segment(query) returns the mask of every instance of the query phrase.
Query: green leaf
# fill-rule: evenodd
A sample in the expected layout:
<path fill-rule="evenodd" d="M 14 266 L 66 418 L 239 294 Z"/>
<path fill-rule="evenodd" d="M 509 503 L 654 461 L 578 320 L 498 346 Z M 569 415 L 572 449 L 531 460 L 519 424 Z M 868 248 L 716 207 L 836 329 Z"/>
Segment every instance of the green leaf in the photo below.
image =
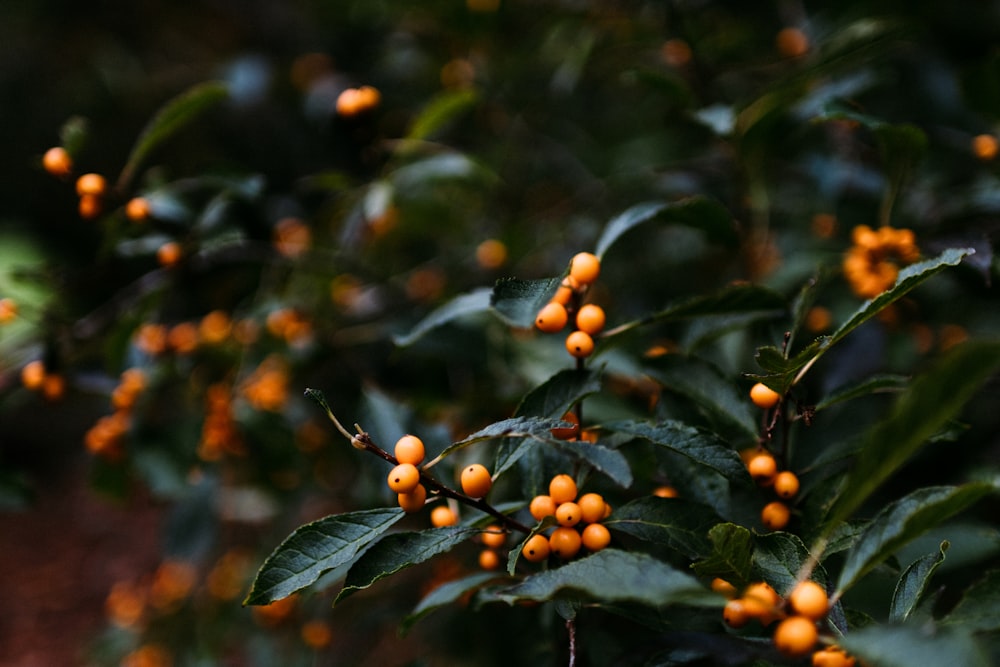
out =
<path fill-rule="evenodd" d="M 677 498 L 664 498 L 649 496 L 633 500 L 619 507 L 603 522 L 610 530 L 624 533 L 645 541 L 665 545 L 691 559 L 700 558 L 711 551 L 711 543 L 708 538 L 709 529 L 721 521 L 719 517 L 707 506 Z"/>
<path fill-rule="evenodd" d="M 978 482 L 957 487 L 945 486 L 919 489 L 890 504 L 877 514 L 849 552 L 840 574 L 837 585 L 838 593 L 845 590 L 911 540 L 950 517 L 962 511 L 996 489 L 992 483 Z"/>
<path fill-rule="evenodd" d="M 229 93 L 227 85 L 221 82 L 213 81 L 198 84 L 166 103 L 146 125 L 133 147 L 118 180 L 118 189 L 125 189 L 143 160 L 155 149 L 168 140 L 177 132 L 203 112 L 227 98 Z"/>
<path fill-rule="evenodd" d="M 921 626 L 907 625 L 874 625 L 854 631 L 838 640 L 838 644 L 852 655 L 878 667 L 913 667 L 917 665 L 950 665 L 965 667 L 988 667 L 990 662 L 982 648 L 969 633 L 957 629 L 953 630 L 938 628 L 926 624 Z"/>
<path fill-rule="evenodd" d="M 982 578 L 977 581 L 966 590 L 964 596 L 954 608 L 942 621 L 942 625 L 957 627 L 974 632 L 995 632 L 1000 629 L 1000 607 L 997 603 L 1000 598 L 1000 570 L 991 570 Z"/>
<path fill-rule="evenodd" d="M 347 574 L 344 585 L 333 604 L 338 603 L 355 592 L 369 587 L 377 581 L 446 551 L 481 531 L 477 529 L 460 526 L 449 526 L 414 532 L 400 532 L 387 535 L 372 546 L 353 564 Z"/>
<path fill-rule="evenodd" d="M 743 391 L 722 375 L 718 369 L 699 359 L 676 354 L 669 354 L 648 362 L 643 369 L 649 376 L 662 383 L 667 390 L 684 396 L 701 406 L 717 421 L 740 430 L 750 438 L 756 439 L 759 428 L 759 413 L 755 410 Z"/>
<path fill-rule="evenodd" d="M 523 280 L 515 278 L 506 278 L 497 281 L 491 294 L 490 305 L 503 321 L 511 326 L 523 328 L 533 328 L 538 311 L 549 302 L 562 281 L 562 277 L 535 280 Z"/>
<path fill-rule="evenodd" d="M 489 310 L 491 289 L 487 288 L 481 288 L 468 293 L 457 296 L 430 313 L 419 322 L 406 334 L 394 336 L 393 341 L 397 346 L 404 347 L 412 344 L 428 332 L 438 327 L 460 318 L 485 312 Z"/>
<path fill-rule="evenodd" d="M 668 420 L 656 423 L 629 421 L 614 422 L 605 426 L 608 431 L 620 433 L 643 438 L 654 444 L 674 451 L 701 467 L 719 474 L 729 480 L 743 484 L 749 484 L 750 479 L 743 462 L 736 451 L 716 435 L 677 421 Z"/>
<path fill-rule="evenodd" d="M 772 290 L 752 285 L 738 285 L 723 289 L 715 293 L 683 299 L 666 307 L 662 310 L 637 320 L 614 327 L 606 332 L 606 336 L 616 335 L 637 327 L 659 322 L 673 321 L 712 316 L 753 314 L 764 317 L 778 317 L 786 314 L 787 306 L 783 297 Z"/>
<path fill-rule="evenodd" d="M 459 153 L 447 153 L 435 155 L 417 160 L 400 167 L 391 173 L 391 184 L 401 196 L 427 196 L 427 188 L 439 182 L 488 182 L 495 179 L 495 174 L 482 164 L 471 159 L 467 156 Z"/>
<path fill-rule="evenodd" d="M 295 530 L 265 561 L 256 576 L 243 605 L 262 605 L 284 598 L 312 584 L 324 573 L 353 561 L 358 555 L 405 515 L 400 508 L 381 508 L 330 516 L 304 525 Z"/>
<path fill-rule="evenodd" d="M 634 602 L 656 607 L 678 604 L 697 606 L 721 607 L 724 601 L 694 578 L 651 556 L 608 548 L 573 562 L 529 576 L 519 583 L 495 592 L 498 598 L 511 604 L 523 601 L 545 601 L 561 596 L 580 596 L 590 600 L 614 602 Z"/>
<path fill-rule="evenodd" d="M 692 196 L 673 202 L 645 202 L 631 207 L 607 223 L 596 245 L 595 255 L 602 257 L 621 236 L 641 224 L 652 221 L 665 221 L 690 226 L 704 230 L 708 238 L 716 242 L 734 244 L 737 240 L 731 214 L 718 202 L 703 196 Z"/>
<path fill-rule="evenodd" d="M 552 429 L 561 426 L 565 427 L 569 425 L 561 420 L 536 417 L 513 417 L 491 424 L 444 449 L 434 462 L 450 455 L 473 444 L 487 440 L 499 438 L 504 438 L 517 442 L 519 447 L 524 443 L 524 439 L 548 440 Z M 494 468 L 494 476 L 499 475 L 502 470 L 499 465 Z"/>
<path fill-rule="evenodd" d="M 907 620 L 920 601 L 931 577 L 938 567 L 945 559 L 945 555 L 949 547 L 949 542 L 943 541 L 938 550 L 918 559 L 909 565 L 902 573 L 895 588 L 888 617 L 890 622 L 902 622 Z"/>
<path fill-rule="evenodd" d="M 425 616 L 440 608 L 451 604 L 458 600 L 468 593 L 480 587 L 484 584 L 501 576 L 494 572 L 477 572 L 467 576 L 438 585 L 425 596 L 402 622 L 400 632 L 404 635 L 408 632 L 412 625 Z"/>
<path fill-rule="evenodd" d="M 888 417 L 868 431 L 855 465 L 848 474 L 840 496 L 831 508 L 827 526 L 828 530 L 851 515 L 874 491 L 912 456 L 956 414 L 986 380 L 1000 368 L 1000 343 L 984 342 L 969 342 L 955 347 L 929 370 L 915 379 L 893 407 Z"/>
<path fill-rule="evenodd" d="M 59 133 L 61 146 L 74 158 L 78 158 L 89 140 L 90 134 L 89 122 L 86 118 L 79 116 L 72 116 L 65 121 L 61 127 Z"/>
<path fill-rule="evenodd" d="M 590 370 L 567 369 L 559 372 L 531 391 L 522 399 L 515 412 L 519 416 L 531 416 L 560 417 L 580 400 L 601 390 L 600 373 Z"/>
<path fill-rule="evenodd" d="M 908 376 L 892 375 L 876 375 L 849 386 L 838 388 L 813 407 L 818 411 L 839 403 L 877 393 L 891 393 L 898 392 L 906 388 L 910 380 Z"/>
<path fill-rule="evenodd" d="M 708 557 L 694 563 L 692 567 L 699 575 L 709 577 L 721 577 L 739 587 L 750 581 L 753 563 L 753 536 L 747 528 L 733 523 L 721 523 L 712 527 L 708 533 L 708 538 L 714 548 Z"/>
<path fill-rule="evenodd" d="M 424 140 L 476 104 L 478 100 L 478 95 L 475 90 L 465 89 L 464 90 L 443 92 L 431 100 L 414 120 L 406 139 L 415 140 Z"/>
<path fill-rule="evenodd" d="M 809 551 L 799 537 L 793 534 L 779 531 L 755 536 L 752 564 L 758 578 L 763 579 L 773 586 L 778 593 L 784 595 L 788 593 L 795 583 L 804 562 L 808 559 Z M 825 571 L 818 566 L 813 572 L 812 578 L 822 585 L 826 584 Z"/>
<path fill-rule="evenodd" d="M 586 462 L 605 475 L 621 487 L 626 488 L 632 486 L 633 476 L 628 461 L 624 455 L 616 449 L 612 449 L 599 444 L 581 440 L 575 440 L 571 441 L 548 438 L 549 443 L 555 447 L 572 455 L 578 459 Z"/>

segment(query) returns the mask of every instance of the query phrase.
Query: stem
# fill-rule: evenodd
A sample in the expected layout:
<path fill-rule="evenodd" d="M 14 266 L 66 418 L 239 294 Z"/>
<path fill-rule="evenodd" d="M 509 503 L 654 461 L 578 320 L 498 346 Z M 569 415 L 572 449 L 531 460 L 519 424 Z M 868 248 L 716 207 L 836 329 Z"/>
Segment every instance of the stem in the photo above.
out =
<path fill-rule="evenodd" d="M 574 619 L 567 619 L 566 624 L 569 641 L 569 667 L 575 667 L 576 663 L 576 631 Z"/>

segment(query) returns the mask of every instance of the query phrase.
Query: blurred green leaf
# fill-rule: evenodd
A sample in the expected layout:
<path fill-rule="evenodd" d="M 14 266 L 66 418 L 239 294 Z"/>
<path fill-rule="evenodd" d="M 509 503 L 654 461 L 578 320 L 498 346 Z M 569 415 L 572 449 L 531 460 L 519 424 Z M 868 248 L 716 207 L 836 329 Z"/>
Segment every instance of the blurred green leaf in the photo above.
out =
<path fill-rule="evenodd" d="M 692 564 L 692 569 L 702 577 L 720 577 L 739 587 L 750 582 L 753 563 L 753 536 L 747 528 L 733 523 L 721 523 L 712 527 L 708 533 L 708 538 L 712 545 L 712 551 L 708 556 Z"/>
<path fill-rule="evenodd" d="M 393 533 L 385 536 L 365 551 L 351 567 L 347 574 L 344 585 L 334 602 L 336 604 L 359 590 L 367 589 L 377 581 L 449 550 L 480 532 L 478 529 L 461 526 L 448 526 L 420 531 Z"/>
<path fill-rule="evenodd" d="M 454 120 L 477 103 L 479 98 L 478 94 L 475 90 L 467 89 L 456 91 L 446 91 L 434 98 L 425 106 L 414 120 L 407 135 L 408 140 L 425 140 L 448 123 Z"/>
<path fill-rule="evenodd" d="M 952 665 L 964 667 L 988 667 L 990 662 L 983 649 L 968 632 L 956 629 L 952 630 L 939 628 L 927 624 L 919 625 L 873 625 L 851 632 L 838 640 L 838 644 L 852 655 L 879 667 L 912 667 L 916 665 Z"/>
<path fill-rule="evenodd" d="M 444 449 L 437 458 L 442 459 L 473 444 L 487 440 L 502 438 L 521 442 L 525 439 L 548 440 L 552 429 L 566 424 L 558 420 L 535 417 L 514 417 L 491 424 Z M 499 463 L 494 470 L 494 476 L 498 475 L 512 463 L 508 462 L 506 466 L 501 467 Z M 515 449 L 519 448 L 523 444 L 516 444 Z"/>
<path fill-rule="evenodd" d="M 954 348 L 927 371 L 913 380 L 909 388 L 898 400 L 887 417 L 867 432 L 855 465 L 849 472 L 839 497 L 831 508 L 827 524 L 828 531 L 853 514 L 883 482 L 891 476 L 954 416 L 987 379 L 1000 368 L 1000 343 L 970 342 Z"/>
<path fill-rule="evenodd" d="M 797 535 L 781 531 L 777 531 L 761 535 L 755 536 L 752 560 L 752 565 L 756 576 L 772 585 L 779 594 L 786 595 L 797 581 L 798 575 L 809 554 L 809 550 Z M 813 570 L 812 579 L 825 586 L 826 582 L 826 573 L 820 566 Z"/>
<path fill-rule="evenodd" d="M 402 622 L 400 632 L 404 635 L 408 633 L 413 624 L 425 616 L 442 607 L 452 604 L 470 592 L 479 588 L 488 582 L 503 576 L 493 572 L 477 572 L 460 578 L 440 584 L 423 597 L 413 610 Z"/>
<path fill-rule="evenodd" d="M 749 485 L 750 479 L 745 466 L 736 451 L 716 435 L 685 424 L 681 422 L 670 420 L 656 423 L 628 421 L 613 422 L 604 426 L 608 431 L 625 434 L 645 439 L 654 444 L 674 451 L 689 459 L 697 465 L 715 472 L 731 481 Z"/>
<path fill-rule="evenodd" d="M 428 332 L 453 320 L 488 311 L 490 306 L 490 296 L 493 291 L 488 288 L 483 288 L 455 297 L 430 313 L 419 322 L 406 334 L 394 336 L 393 340 L 396 345 L 402 347 L 409 346 Z"/>
<path fill-rule="evenodd" d="M 511 326 L 525 328 L 533 327 L 538 311 L 547 304 L 561 283 L 563 277 L 558 277 L 531 281 L 511 278 L 499 279 L 493 289 L 490 301 L 491 306 L 501 319 Z"/>
<path fill-rule="evenodd" d="M 154 150 L 169 139 L 177 132 L 203 112 L 226 99 L 229 95 L 228 86 L 224 83 L 216 81 L 199 83 L 166 103 L 147 124 L 139 136 L 131 151 L 124 167 L 118 179 L 117 187 L 122 191 L 126 188 L 143 160 Z"/>
<path fill-rule="evenodd" d="M 891 503 L 875 516 L 848 554 L 837 582 L 837 591 L 842 592 L 848 589 L 866 574 L 908 542 L 952 516 L 966 509 L 986 495 L 998 491 L 991 483 L 971 483 L 960 487 L 932 487 L 919 489 L 898 500 Z"/>
<path fill-rule="evenodd" d="M 578 596 L 597 601 L 621 602 L 628 601 L 658 607 L 677 604 L 695 606 L 722 607 L 723 600 L 692 577 L 650 556 L 608 548 L 559 567 L 528 576 L 520 583 L 501 589 L 495 593 L 496 597 L 510 604 L 526 601 L 542 601 L 569 596 Z"/>
<path fill-rule="evenodd" d="M 888 617 L 889 622 L 905 622 L 920 602 L 931 578 L 938 567 L 945 559 L 945 555 L 949 547 L 949 542 L 943 541 L 937 551 L 926 555 L 911 563 L 903 572 L 898 580 L 893 594 Z"/>
<path fill-rule="evenodd" d="M 678 498 L 664 498 L 649 496 L 636 499 L 614 509 L 612 513 L 603 523 L 611 530 L 625 533 L 642 540 L 665 545 L 692 559 L 703 557 L 711 551 L 711 544 L 708 538 L 708 530 L 719 522 L 719 518 L 709 507 Z"/>
<path fill-rule="evenodd" d="M 567 369 L 557 373 L 523 397 L 515 412 L 518 416 L 527 416 L 536 415 L 550 417 L 561 417 L 579 401 L 589 395 L 599 392 L 601 388 L 600 374 L 592 370 Z"/>
<path fill-rule="evenodd" d="M 61 127 L 59 133 L 61 146 L 74 158 L 78 158 L 84 150 L 89 138 L 90 129 L 88 120 L 80 116 L 72 116 L 65 121 Z"/>
<path fill-rule="evenodd" d="M 243 605 L 262 605 L 284 598 L 312 584 L 324 573 L 352 561 L 406 514 L 399 508 L 383 508 L 333 515 L 301 526 L 285 539 L 265 561 L 256 576 Z"/>
<path fill-rule="evenodd" d="M 996 604 L 1000 596 L 1000 570 L 990 570 L 984 576 L 973 583 L 965 592 L 962 598 L 954 608 L 942 619 L 941 624 L 947 627 L 954 627 L 973 632 L 995 632 L 1000 629 L 1000 605 Z"/>
<path fill-rule="evenodd" d="M 867 378 L 855 384 L 838 388 L 814 406 L 816 412 L 842 402 L 877 393 L 897 393 L 904 390 L 910 381 L 910 377 L 897 375 L 875 375 Z"/>
<path fill-rule="evenodd" d="M 549 437 L 550 444 L 559 449 L 569 453 L 577 459 L 587 463 L 623 488 L 628 488 L 632 485 L 633 477 L 628 461 L 624 455 L 617 450 L 584 440 L 561 440 Z"/>
<path fill-rule="evenodd" d="M 697 195 L 671 202 L 646 202 L 631 207 L 608 222 L 596 244 L 595 254 L 602 258 L 619 238 L 636 227 L 647 222 L 658 221 L 680 224 L 703 230 L 710 241 L 734 246 L 738 241 L 731 214 L 718 202 L 703 196 Z"/>

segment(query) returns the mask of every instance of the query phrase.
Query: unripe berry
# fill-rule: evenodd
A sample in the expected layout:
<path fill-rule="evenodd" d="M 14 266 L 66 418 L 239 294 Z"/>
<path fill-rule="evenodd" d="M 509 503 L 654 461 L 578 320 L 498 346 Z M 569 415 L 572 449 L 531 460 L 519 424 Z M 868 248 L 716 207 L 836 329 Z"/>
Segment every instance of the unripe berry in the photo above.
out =
<path fill-rule="evenodd" d="M 779 402 L 781 397 L 779 393 L 759 381 L 750 389 L 750 397 L 752 402 L 758 407 L 765 409 L 769 409 L 775 406 Z"/>
<path fill-rule="evenodd" d="M 421 510 L 425 503 L 427 496 L 426 488 L 422 484 L 418 484 L 411 493 L 398 493 L 397 499 L 399 506 L 407 513 L 414 513 Z"/>
<path fill-rule="evenodd" d="M 606 503 L 604 499 L 600 494 L 594 493 L 587 493 L 580 497 L 576 504 L 579 506 L 581 520 L 586 523 L 596 523 L 604 518 L 606 509 Z"/>
<path fill-rule="evenodd" d="M 796 586 L 787 597 L 788 602 L 794 612 L 812 620 L 820 620 L 826 616 L 829 606 L 828 596 L 824 588 L 814 581 L 803 581 Z"/>
<path fill-rule="evenodd" d="M 463 468 L 460 481 L 464 493 L 473 498 L 482 498 L 487 494 L 492 485 L 492 480 L 486 467 L 480 464 L 472 464 Z"/>
<path fill-rule="evenodd" d="M 410 493 L 414 491 L 419 484 L 420 476 L 419 470 L 412 464 L 408 463 L 404 463 L 396 466 L 391 470 L 387 478 L 388 484 L 390 488 L 397 493 Z"/>
<path fill-rule="evenodd" d="M 538 329 L 546 333 L 555 333 L 561 331 L 565 326 L 568 321 L 568 315 L 566 309 L 562 304 L 555 302 L 550 302 L 540 309 L 536 317 L 535 324 Z"/>
<path fill-rule="evenodd" d="M 529 506 L 529 511 L 534 519 L 539 521 L 548 516 L 554 516 L 556 509 L 556 504 L 550 496 L 546 495 L 538 495 L 533 498 Z"/>
<path fill-rule="evenodd" d="M 541 534 L 535 534 L 526 541 L 522 549 L 522 556 L 527 560 L 531 562 L 541 562 L 548 558 L 550 551 L 550 547 L 548 538 Z"/>
<path fill-rule="evenodd" d="M 569 276 L 582 285 L 587 285 L 593 283 L 598 277 L 600 273 L 600 259 L 594 254 L 587 252 L 580 252 L 571 259 Z"/>
<path fill-rule="evenodd" d="M 576 315 L 575 321 L 577 329 L 585 332 L 591 335 L 595 335 L 601 331 L 604 327 L 606 320 L 605 312 L 601 307 L 594 304 L 586 304 L 581 307 Z"/>
<path fill-rule="evenodd" d="M 777 501 L 766 504 L 762 510 L 761 515 L 761 520 L 765 527 L 771 530 L 780 530 L 788 525 L 790 518 L 790 510 L 785 504 Z"/>
<path fill-rule="evenodd" d="M 611 538 L 609 530 L 602 524 L 598 523 L 591 523 L 586 526 L 581 534 L 581 539 L 584 547 L 591 552 L 596 552 L 606 547 L 610 544 Z"/>
<path fill-rule="evenodd" d="M 750 475 L 758 485 L 767 486 L 771 484 L 777 472 L 777 463 L 773 456 L 765 451 L 752 457 L 747 464 L 747 468 Z"/>
<path fill-rule="evenodd" d="M 550 551 L 563 559 L 570 559 L 578 553 L 582 544 L 581 534 L 572 527 L 561 527 L 555 529 L 549 538 L 549 543 Z"/>
<path fill-rule="evenodd" d="M 425 449 L 424 444 L 420 438 L 412 435 L 403 435 L 396 443 L 394 449 L 394 455 L 399 463 L 409 463 L 414 465 L 418 465 L 424 460 L 425 454 Z"/>
<path fill-rule="evenodd" d="M 777 496 L 783 499 L 791 499 L 798 493 L 800 486 L 799 480 L 795 474 L 790 471 L 782 471 L 775 476 L 773 483 L 773 488 Z"/>
<path fill-rule="evenodd" d="M 570 355 L 579 359 L 585 358 L 591 355 L 594 349 L 594 342 L 590 334 L 580 330 L 576 330 L 568 335 L 565 342 L 565 346 Z"/>
<path fill-rule="evenodd" d="M 818 640 L 818 633 L 815 623 L 811 620 L 802 616 L 792 616 L 781 621 L 774 631 L 773 642 L 778 651 L 789 657 L 802 657 L 812 652 Z"/>
<path fill-rule="evenodd" d="M 501 547 L 505 544 L 507 535 L 505 531 L 498 525 L 494 524 L 487 527 L 481 535 L 481 540 L 484 545 L 488 547 L 497 548 Z"/>
<path fill-rule="evenodd" d="M 563 503 L 572 501 L 576 499 L 578 491 L 577 486 L 573 478 L 567 474 L 560 474 L 553 477 L 549 485 L 549 495 L 554 503 L 558 506 Z"/>
<path fill-rule="evenodd" d="M 434 527 L 443 527 L 457 524 L 458 520 L 458 516 L 451 508 L 446 505 L 438 505 L 431 511 L 431 522 Z"/>
<path fill-rule="evenodd" d="M 574 526 L 581 521 L 581 511 L 579 506 L 574 502 L 566 502 L 561 504 L 557 507 L 555 515 L 557 520 L 561 526 L 569 527 Z"/>

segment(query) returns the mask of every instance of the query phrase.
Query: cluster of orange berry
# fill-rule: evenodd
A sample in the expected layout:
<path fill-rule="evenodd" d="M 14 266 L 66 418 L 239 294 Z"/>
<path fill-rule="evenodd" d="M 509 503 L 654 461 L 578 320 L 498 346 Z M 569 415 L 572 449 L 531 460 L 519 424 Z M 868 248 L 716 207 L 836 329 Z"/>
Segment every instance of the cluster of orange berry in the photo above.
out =
<path fill-rule="evenodd" d="M 535 324 L 539 330 L 548 333 L 557 333 L 563 330 L 572 317 L 575 328 L 566 338 L 565 345 L 568 353 L 579 360 L 591 355 L 595 346 L 593 337 L 603 329 L 605 324 L 605 314 L 602 308 L 594 304 L 579 305 L 583 296 L 600 274 L 600 259 L 591 253 L 582 252 L 572 257 L 569 273 L 552 298 L 537 314 Z"/>
<path fill-rule="evenodd" d="M 64 375 L 49 370 L 41 359 L 37 359 L 29 362 L 22 367 L 21 376 L 22 385 L 28 390 L 40 392 L 47 400 L 54 401 L 59 400 L 65 394 L 66 382 Z"/>
<path fill-rule="evenodd" d="M 343 117 L 353 117 L 370 111 L 378 107 L 381 101 L 381 95 L 377 88 L 366 85 L 356 88 L 347 88 L 340 93 L 336 102 L 336 112 Z"/>
<path fill-rule="evenodd" d="M 773 501 L 765 505 L 761 512 L 761 520 L 764 526 L 770 530 L 781 530 L 787 525 L 791 517 L 791 511 L 784 501 L 791 500 L 799 491 L 800 483 L 797 476 L 792 472 L 787 470 L 779 471 L 776 458 L 765 450 L 751 452 L 746 458 L 747 470 L 756 483 L 762 487 L 770 487 L 780 500 Z"/>
<path fill-rule="evenodd" d="M 119 458 L 122 454 L 122 442 L 131 425 L 131 414 L 138 398 L 146 387 L 147 383 L 145 372 L 138 368 L 129 368 L 122 373 L 118 384 L 111 393 L 111 405 L 114 410 L 112 414 L 101 417 L 87 432 L 84 437 L 85 448 L 92 454 L 111 460 Z"/>
<path fill-rule="evenodd" d="M 919 259 L 920 253 L 915 243 L 913 230 L 883 226 L 876 230 L 866 225 L 857 225 L 852 232 L 853 246 L 849 249 L 843 260 L 843 268 L 844 274 L 853 292 L 858 296 L 864 298 L 873 298 L 890 288 L 896 281 L 900 267 L 913 263 Z"/>
<path fill-rule="evenodd" d="M 818 625 L 827 615 L 829 608 L 829 600 L 825 589 L 818 583 L 808 580 L 796 584 L 784 599 L 767 582 L 756 582 L 749 584 L 739 596 L 734 586 L 720 577 L 712 581 L 712 589 L 729 598 L 723 610 L 723 621 L 732 628 L 741 628 L 752 620 L 757 620 L 764 628 L 780 620 L 773 633 L 772 640 L 779 652 L 789 657 L 800 658 L 812 654 L 813 667 L 854 667 L 856 660 L 834 645 L 817 650 L 819 639 Z"/>
<path fill-rule="evenodd" d="M 538 522 L 550 516 L 555 518 L 559 525 L 547 536 L 542 533 L 536 533 L 527 540 L 522 548 L 522 557 L 531 562 L 542 562 L 552 553 L 565 561 L 579 554 L 581 547 L 595 553 L 609 545 L 611 537 L 607 527 L 600 522 L 610 514 L 611 508 L 600 494 L 588 493 L 577 498 L 578 490 L 575 480 L 569 474 L 558 474 L 551 479 L 548 494 L 535 496 L 530 503 L 529 511 Z"/>

